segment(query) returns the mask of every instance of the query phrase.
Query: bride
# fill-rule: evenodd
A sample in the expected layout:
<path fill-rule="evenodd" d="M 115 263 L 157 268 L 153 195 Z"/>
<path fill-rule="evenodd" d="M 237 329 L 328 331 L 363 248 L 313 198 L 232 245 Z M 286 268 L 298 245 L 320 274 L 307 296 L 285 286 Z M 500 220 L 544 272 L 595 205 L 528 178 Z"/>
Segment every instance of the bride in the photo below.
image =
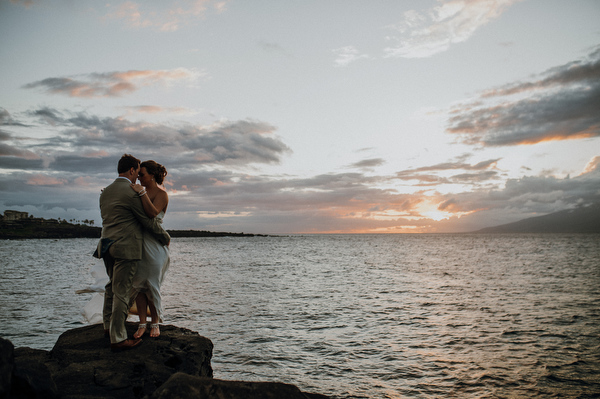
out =
<path fill-rule="evenodd" d="M 140 322 L 134 335 L 136 339 L 144 335 L 147 329 L 147 312 L 149 307 L 151 317 L 150 332 L 150 337 L 158 337 L 160 333 L 159 324 L 162 320 L 162 312 L 160 287 L 170 263 L 169 250 L 166 246 L 161 245 L 150 233 L 144 231 L 143 240 L 143 255 L 133 279 L 133 286 L 130 298 L 134 298 Z M 152 160 L 141 162 L 138 178 L 141 184 L 131 184 L 132 189 L 137 192 L 142 201 L 145 213 L 151 218 L 157 217 L 162 220 L 166 212 L 169 198 L 165 190 L 161 186 L 167 173 L 164 166 Z"/>

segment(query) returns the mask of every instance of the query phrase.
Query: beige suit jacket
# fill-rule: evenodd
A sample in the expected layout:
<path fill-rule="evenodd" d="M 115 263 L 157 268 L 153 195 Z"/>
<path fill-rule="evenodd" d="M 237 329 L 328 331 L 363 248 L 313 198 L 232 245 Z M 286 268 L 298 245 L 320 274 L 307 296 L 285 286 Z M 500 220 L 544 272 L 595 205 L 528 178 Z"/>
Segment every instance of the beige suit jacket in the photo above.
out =
<path fill-rule="evenodd" d="M 143 229 L 147 230 L 153 234 L 161 244 L 168 245 L 170 241 L 170 235 L 162 228 L 159 218 L 150 219 L 144 212 L 141 200 L 138 195 L 131 187 L 128 179 L 117 178 L 114 182 L 105 188 L 100 195 L 100 208 L 103 226 L 102 231 L 102 238 L 98 245 L 98 253 L 100 253 L 102 239 L 109 239 L 114 241 L 109 250 L 110 255 L 117 259 L 123 259 L 138 260 L 142 258 Z"/>

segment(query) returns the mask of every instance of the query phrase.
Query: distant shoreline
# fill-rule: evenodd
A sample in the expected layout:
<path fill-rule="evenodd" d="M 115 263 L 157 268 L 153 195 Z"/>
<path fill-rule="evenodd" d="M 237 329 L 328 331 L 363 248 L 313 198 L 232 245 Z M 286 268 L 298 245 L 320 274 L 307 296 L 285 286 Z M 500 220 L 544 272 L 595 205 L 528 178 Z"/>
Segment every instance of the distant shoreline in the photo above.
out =
<path fill-rule="evenodd" d="M 28 217 L 24 217 L 9 220 L 5 217 L 0 220 L 0 239 L 58 239 L 81 238 L 101 238 L 102 228 L 86 224 L 77 224 L 68 222 L 64 220 L 48 219 Z M 192 237 L 243 237 L 266 236 L 259 234 L 220 232 L 215 232 L 195 230 L 166 230 L 173 238 Z"/>
<path fill-rule="evenodd" d="M 600 202 L 590 205 L 525 219 L 515 222 L 467 232 L 424 233 L 426 234 L 550 234 L 554 233 L 565 234 L 600 234 Z M 48 238 L 52 239 L 71 238 L 100 238 L 102 229 L 94 224 L 93 220 L 69 220 L 36 218 L 25 212 L 7 210 L 0 217 L 0 239 L 37 239 Z M 244 233 L 217 232 L 189 229 L 191 230 L 166 230 L 173 238 L 194 237 L 271 237 L 274 235 Z M 393 233 L 367 233 L 371 234 L 395 234 Z"/>

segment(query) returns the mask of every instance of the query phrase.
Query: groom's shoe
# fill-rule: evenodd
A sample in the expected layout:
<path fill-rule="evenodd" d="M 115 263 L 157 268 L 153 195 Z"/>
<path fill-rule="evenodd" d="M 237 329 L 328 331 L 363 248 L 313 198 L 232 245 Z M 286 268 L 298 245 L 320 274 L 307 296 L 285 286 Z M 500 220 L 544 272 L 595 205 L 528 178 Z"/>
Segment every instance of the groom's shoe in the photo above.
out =
<path fill-rule="evenodd" d="M 125 350 L 130 349 L 138 345 L 142 342 L 142 339 L 128 339 L 119 343 L 113 344 L 110 345 L 111 349 L 111 351 L 116 352 Z"/>

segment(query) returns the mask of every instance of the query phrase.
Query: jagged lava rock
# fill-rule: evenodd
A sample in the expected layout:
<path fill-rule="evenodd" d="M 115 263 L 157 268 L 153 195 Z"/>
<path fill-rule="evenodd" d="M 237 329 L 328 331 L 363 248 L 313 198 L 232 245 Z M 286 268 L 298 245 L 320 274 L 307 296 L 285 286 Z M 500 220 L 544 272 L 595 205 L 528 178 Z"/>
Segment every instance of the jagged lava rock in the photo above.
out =
<path fill-rule="evenodd" d="M 146 333 L 140 346 L 121 352 L 111 352 L 109 339 L 105 337 L 103 325 L 93 325 L 65 331 L 59 338 L 51 351 L 38 350 L 30 348 L 13 348 L 11 341 L 0 340 L 5 356 L 0 357 L 0 392 L 5 396 L 10 388 L 10 398 L 108 399 L 113 398 L 123 399 L 160 398 L 254 399 L 288 398 L 293 399 L 319 399 L 328 397 L 319 394 L 303 393 L 296 386 L 282 383 L 227 381 L 213 379 L 211 364 L 213 345 L 210 340 L 193 331 L 170 325 L 161 325 L 161 335 L 157 338 L 150 338 Z M 132 336 L 138 324 L 126 323 L 128 334 Z M 7 380 L 12 369 L 11 381 Z"/>
<path fill-rule="evenodd" d="M 47 351 L 24 347 L 14 349 L 14 367 L 12 377 L 11 390 L 11 394 L 10 398 L 32 398 L 55 399 L 60 397 L 57 386 L 54 382 L 50 369 L 47 364 L 50 359 Z"/>
<path fill-rule="evenodd" d="M 157 338 L 151 338 L 146 334 L 138 347 L 120 352 L 111 352 L 109 348 L 110 343 L 108 338 L 104 337 L 104 330 L 100 324 L 67 331 L 60 336 L 50 353 L 53 364 L 57 366 L 53 371 L 54 381 L 62 395 L 91 395 L 91 387 L 97 393 L 102 393 L 121 398 L 138 398 L 151 394 L 173 374 L 179 371 L 194 376 L 212 377 L 211 361 L 213 345 L 209 339 L 201 336 L 196 332 L 170 325 L 161 326 L 161 335 Z M 131 337 L 138 326 L 133 323 L 127 323 L 128 332 Z"/>
<path fill-rule="evenodd" d="M 181 373 L 175 373 L 169 380 L 153 393 L 150 399 L 169 399 L 173 398 L 182 399 L 288 399 L 328 399 L 324 395 L 301 392 L 298 387 L 294 385 L 276 382 L 262 382 L 228 381 L 210 378 L 192 376 Z"/>
<path fill-rule="evenodd" d="M 6 339 L 0 338 L 0 398 L 6 398 L 10 394 L 12 377 L 14 368 L 14 347 L 12 343 Z"/>

